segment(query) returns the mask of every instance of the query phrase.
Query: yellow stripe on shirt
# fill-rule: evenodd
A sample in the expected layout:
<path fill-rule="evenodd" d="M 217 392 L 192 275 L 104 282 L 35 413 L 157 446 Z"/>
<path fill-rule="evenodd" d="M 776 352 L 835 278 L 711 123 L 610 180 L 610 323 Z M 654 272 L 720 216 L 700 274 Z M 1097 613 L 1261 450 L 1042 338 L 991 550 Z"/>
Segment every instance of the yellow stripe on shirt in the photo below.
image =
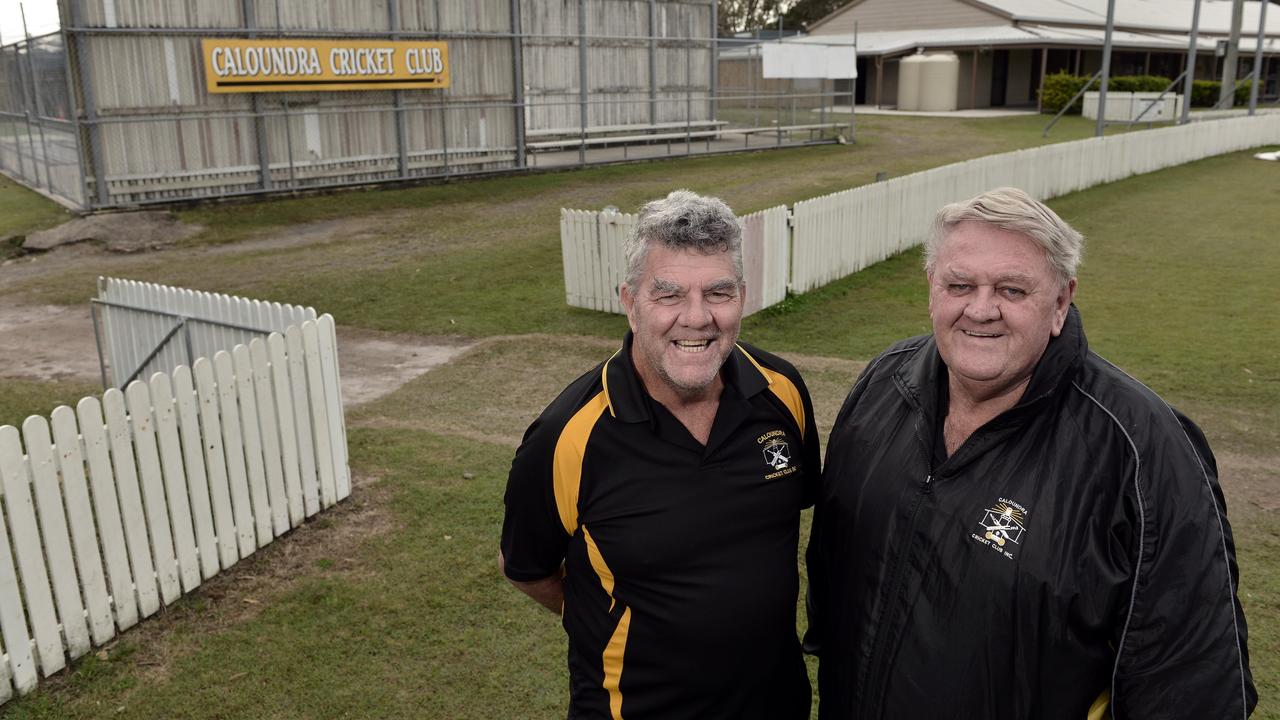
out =
<path fill-rule="evenodd" d="M 782 374 L 766 368 L 757 361 L 738 344 L 738 348 L 768 381 L 770 391 L 781 400 L 795 418 L 802 440 L 806 431 L 805 410 L 803 400 L 798 388 L 789 378 Z"/>
<path fill-rule="evenodd" d="M 602 655 L 603 673 L 603 685 L 610 699 L 610 709 L 613 720 L 622 720 L 621 708 L 622 702 L 620 683 L 632 609 L 626 608 Z M 584 524 L 583 532 L 587 553 L 592 566 L 600 580 L 602 587 L 611 600 L 610 613 L 615 608 L 616 600 L 613 595 L 615 584 L 614 576 L 588 529 Z"/>
<path fill-rule="evenodd" d="M 553 487 L 558 513 L 565 532 L 572 536 L 578 527 L 578 501 L 585 451 L 590 434 L 607 406 L 607 400 L 604 392 L 600 392 L 575 413 L 563 429 L 555 447 L 553 459 Z"/>

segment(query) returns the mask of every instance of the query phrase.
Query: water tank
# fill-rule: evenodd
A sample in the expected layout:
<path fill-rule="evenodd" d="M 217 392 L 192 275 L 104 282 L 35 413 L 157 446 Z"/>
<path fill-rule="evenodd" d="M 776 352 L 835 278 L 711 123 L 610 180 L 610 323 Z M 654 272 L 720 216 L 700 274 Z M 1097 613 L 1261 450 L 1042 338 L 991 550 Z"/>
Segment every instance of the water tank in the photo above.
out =
<path fill-rule="evenodd" d="M 920 94 L 922 70 L 927 61 L 927 55 L 917 54 L 905 57 L 900 61 L 899 66 L 897 97 L 897 110 L 914 111 L 920 109 Z"/>
<path fill-rule="evenodd" d="M 945 112 L 956 111 L 958 104 L 959 60 L 953 52 L 942 52 L 919 56 L 924 60 L 919 66 L 918 109 L 922 111 Z"/>

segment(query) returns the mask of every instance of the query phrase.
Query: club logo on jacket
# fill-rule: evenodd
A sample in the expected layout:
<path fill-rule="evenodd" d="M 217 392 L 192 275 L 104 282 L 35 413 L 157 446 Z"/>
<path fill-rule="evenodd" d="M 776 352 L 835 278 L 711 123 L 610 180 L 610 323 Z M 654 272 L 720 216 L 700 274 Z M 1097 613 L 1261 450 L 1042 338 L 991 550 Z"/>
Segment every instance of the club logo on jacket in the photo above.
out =
<path fill-rule="evenodd" d="M 757 441 L 762 447 L 764 463 L 775 471 L 766 475 L 765 479 L 772 479 L 793 473 L 798 469 L 791 464 L 792 459 L 790 449 L 784 431 L 779 429 L 770 431 L 760 436 Z"/>
<path fill-rule="evenodd" d="M 1025 507 L 1014 501 L 1000 497 L 993 506 L 985 509 L 978 524 L 980 532 L 970 534 L 972 539 L 1009 559 L 1014 557 L 1013 551 L 1019 546 L 1026 531 L 1026 520 L 1028 513 Z"/>

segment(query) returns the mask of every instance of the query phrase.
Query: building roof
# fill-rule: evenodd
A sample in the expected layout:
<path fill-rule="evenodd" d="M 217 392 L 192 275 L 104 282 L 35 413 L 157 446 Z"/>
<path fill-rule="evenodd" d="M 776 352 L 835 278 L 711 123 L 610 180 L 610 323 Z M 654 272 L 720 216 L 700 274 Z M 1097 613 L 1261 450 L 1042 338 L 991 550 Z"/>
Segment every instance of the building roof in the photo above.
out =
<path fill-rule="evenodd" d="M 1108 0 L 934 0 L 940 4 L 963 3 L 1008 19 L 1012 26 L 1031 24 L 1046 26 L 1092 27 L 1105 28 Z M 1116 0 L 1115 27 L 1126 31 L 1176 33 L 1190 33 L 1195 0 Z M 1212 35 L 1229 35 L 1233 0 L 1201 0 L 1199 32 Z M 1260 0 L 1245 0 L 1242 9 L 1242 36 L 1256 35 L 1261 7 Z M 854 12 L 862 0 L 853 0 L 810 26 L 815 31 L 833 18 L 847 12 Z M 1280 6 L 1268 9 L 1266 34 L 1280 37 Z M 910 25 L 910 19 L 903 19 L 903 26 Z"/>
<path fill-rule="evenodd" d="M 794 37 L 782 41 L 816 44 L 855 45 L 860 56 L 898 55 L 920 50 L 937 50 L 980 47 L 1023 46 L 1103 47 L 1105 29 L 1078 27 L 1055 27 L 1027 24 L 1020 25 L 870 32 L 851 34 Z M 1113 31 L 1113 46 L 1127 49 L 1185 52 L 1188 42 L 1187 34 L 1117 31 Z M 722 57 L 755 55 L 757 44 L 729 49 L 722 47 Z M 1201 36 L 1197 43 L 1198 52 L 1214 52 L 1217 38 Z M 1241 53 L 1253 53 L 1256 47 L 1255 36 L 1242 34 L 1240 48 Z M 1268 38 L 1263 49 L 1269 53 L 1280 53 L 1280 38 Z"/>
<path fill-rule="evenodd" d="M 1053 25 L 1088 25 L 1105 27 L 1108 0 L 965 0 L 972 4 L 989 9 L 1019 23 L 1029 22 Z M 1186 33 L 1190 31 L 1195 0 L 1116 0 L 1115 23 L 1118 28 L 1177 32 Z M 1232 0 L 1201 0 L 1199 30 L 1213 34 L 1229 34 L 1232 9 Z M 1257 0 L 1244 0 L 1242 12 L 1242 34 L 1256 34 L 1262 4 Z M 1267 34 L 1280 34 L 1280 7 L 1268 9 Z"/>

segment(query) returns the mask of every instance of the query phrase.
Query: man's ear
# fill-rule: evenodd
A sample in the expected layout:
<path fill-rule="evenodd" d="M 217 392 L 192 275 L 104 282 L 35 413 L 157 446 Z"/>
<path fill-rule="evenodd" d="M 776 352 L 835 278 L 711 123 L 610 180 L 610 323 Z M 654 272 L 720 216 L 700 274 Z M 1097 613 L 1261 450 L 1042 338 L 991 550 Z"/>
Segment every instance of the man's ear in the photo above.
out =
<path fill-rule="evenodd" d="M 636 324 L 633 310 L 635 301 L 634 291 L 629 284 L 624 282 L 619 287 L 619 292 L 620 302 L 625 313 L 628 319 L 629 325 L 633 333 L 636 332 Z"/>
<path fill-rule="evenodd" d="M 1055 337 L 1059 335 L 1063 327 L 1077 287 L 1077 279 L 1073 277 L 1062 288 L 1056 300 L 1054 312 L 1054 323 L 1052 333 Z"/>

